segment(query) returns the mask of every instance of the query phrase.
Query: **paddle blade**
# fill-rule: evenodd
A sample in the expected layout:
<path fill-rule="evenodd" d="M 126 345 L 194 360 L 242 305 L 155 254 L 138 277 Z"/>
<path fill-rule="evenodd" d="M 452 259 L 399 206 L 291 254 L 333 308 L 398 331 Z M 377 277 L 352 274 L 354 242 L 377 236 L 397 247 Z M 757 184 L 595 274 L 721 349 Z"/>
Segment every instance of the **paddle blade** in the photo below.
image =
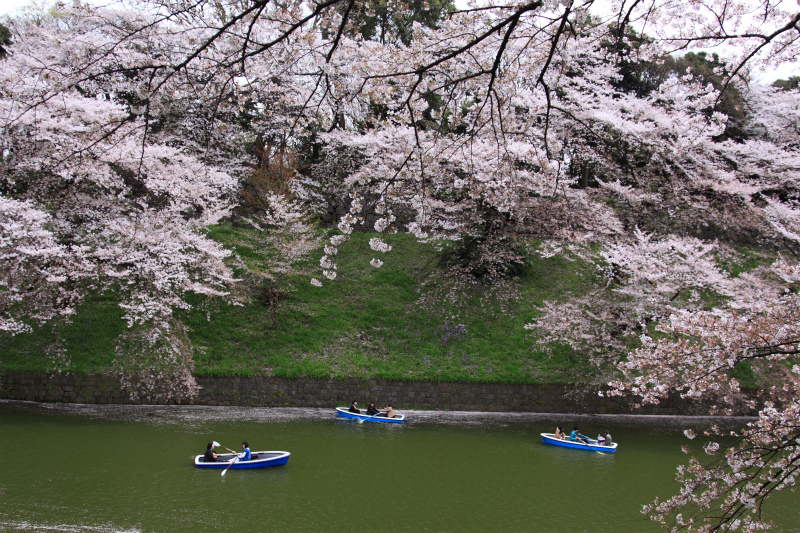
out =
<path fill-rule="evenodd" d="M 234 459 L 230 461 L 229 465 L 225 468 L 221 474 L 221 476 L 225 476 L 225 475 L 227 471 L 237 459 L 237 457 L 234 457 Z"/>
<path fill-rule="evenodd" d="M 221 447 L 221 444 L 215 441 L 213 441 L 212 444 L 215 447 Z"/>

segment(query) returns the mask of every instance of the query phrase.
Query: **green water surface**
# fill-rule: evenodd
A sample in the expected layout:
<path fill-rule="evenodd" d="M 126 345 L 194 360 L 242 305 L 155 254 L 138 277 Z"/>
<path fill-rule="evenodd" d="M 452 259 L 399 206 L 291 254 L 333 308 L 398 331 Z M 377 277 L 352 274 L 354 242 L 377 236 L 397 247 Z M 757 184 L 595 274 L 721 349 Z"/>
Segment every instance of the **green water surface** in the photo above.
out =
<path fill-rule="evenodd" d="M 679 448 L 688 443 L 681 430 L 712 424 L 708 419 L 671 419 L 651 417 L 598 417 L 409 412 L 405 425 L 359 423 L 335 418 L 334 410 L 237 408 L 64 406 L 0 402 L 0 531 L 140 532 L 149 533 L 223 531 L 271 533 L 428 532 L 589 532 L 594 533 L 655 532 L 661 529 L 639 512 L 644 503 L 671 495 L 679 488 L 674 479 L 675 467 L 688 459 Z M 253 451 L 285 450 L 293 453 L 287 466 L 255 470 L 231 470 L 222 478 L 220 471 L 194 468 L 193 459 L 211 439 L 237 450 L 246 439 Z M 607 427 L 621 446 L 616 454 L 584 452 L 543 445 L 539 433 L 553 431 L 555 424 L 578 425 L 591 437 Z M 767 505 L 768 518 L 776 522 L 775 531 L 800 533 L 800 497 L 788 492 Z"/>

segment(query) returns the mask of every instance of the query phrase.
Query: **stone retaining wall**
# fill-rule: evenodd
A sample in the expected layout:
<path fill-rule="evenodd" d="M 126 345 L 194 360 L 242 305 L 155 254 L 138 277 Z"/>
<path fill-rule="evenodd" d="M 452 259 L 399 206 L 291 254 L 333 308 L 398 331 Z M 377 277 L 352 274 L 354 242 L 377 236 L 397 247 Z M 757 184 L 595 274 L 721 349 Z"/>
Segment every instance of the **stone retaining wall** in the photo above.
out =
<path fill-rule="evenodd" d="M 470 411 L 621 414 L 701 415 L 710 413 L 705 405 L 674 397 L 657 405 L 636 409 L 627 398 L 599 396 L 595 390 L 581 391 L 572 386 L 554 385 L 413 382 L 377 380 L 252 377 L 248 378 L 197 378 L 201 388 L 199 396 L 189 403 L 202 405 L 280 407 L 331 407 L 348 404 L 355 399 L 363 405 L 370 401 L 382 404 L 389 402 L 397 409 L 425 409 Z M 0 398 L 44 402 L 111 404 L 172 404 L 181 402 L 134 400 L 113 376 L 0 371 Z M 753 411 L 743 411 L 735 414 L 752 415 Z"/>

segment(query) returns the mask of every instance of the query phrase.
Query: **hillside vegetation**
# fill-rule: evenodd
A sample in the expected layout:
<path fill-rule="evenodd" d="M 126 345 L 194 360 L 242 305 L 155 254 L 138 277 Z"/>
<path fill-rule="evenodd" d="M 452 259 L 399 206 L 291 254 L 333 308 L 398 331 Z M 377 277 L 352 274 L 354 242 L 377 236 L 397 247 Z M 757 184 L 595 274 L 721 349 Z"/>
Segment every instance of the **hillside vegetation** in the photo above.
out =
<path fill-rule="evenodd" d="M 194 296 L 195 308 L 183 317 L 190 329 L 196 375 L 233 376 L 254 375 L 344 377 L 456 381 L 567 382 L 585 379 L 595 372 L 580 355 L 564 347 L 548 350 L 536 349 L 524 325 L 536 315 L 537 306 L 546 300 L 559 301 L 591 291 L 597 284 L 595 264 L 576 259 L 570 262 L 561 255 L 545 259 L 531 252 L 529 270 L 507 287 L 499 288 L 479 283 L 461 292 L 455 302 L 427 305 L 420 297 L 433 291 L 452 291 L 437 264 L 441 254 L 430 244 L 420 244 L 411 235 L 393 235 L 385 239 L 394 247 L 379 270 L 368 264 L 374 254 L 367 244 L 370 234 L 356 234 L 339 253 L 339 279 L 320 288 L 312 286 L 306 276 L 298 275 L 280 280 L 278 304 L 268 307 L 257 299 L 259 287 L 250 289 L 242 306 L 224 305 L 207 310 L 204 299 Z M 68 365 L 64 370 L 83 372 L 111 371 L 116 338 L 127 328 L 117 303 L 108 296 L 90 300 L 61 332 Z M 0 363 L 7 370 L 53 370 L 53 362 L 45 355 L 56 338 L 52 327 L 3 339 Z M 256 264 L 265 258 L 248 244 L 255 231 L 223 226 L 212 229 L 210 236 L 236 250 L 240 260 Z"/>
<path fill-rule="evenodd" d="M 194 348 L 195 376 L 353 377 L 412 380 L 538 383 L 592 382 L 600 379 L 603 370 L 590 362 L 587 355 L 563 345 L 540 346 L 524 326 L 536 317 L 543 302 L 561 303 L 599 291 L 605 282 L 595 262 L 561 253 L 545 259 L 535 252 L 540 243 L 528 242 L 528 269 L 509 283 L 474 282 L 473 287 L 453 287 L 447 272 L 438 266 L 443 251 L 403 233 L 385 237 L 393 247 L 381 269 L 368 264 L 374 253 L 367 244 L 371 234 L 355 234 L 338 255 L 339 272 L 338 281 L 314 288 L 305 274 L 290 275 L 268 285 L 273 297 L 269 306 L 259 297 L 266 287 L 244 283 L 241 306 L 212 303 L 198 296 L 191 297 L 194 309 L 179 316 L 189 327 L 189 336 Z M 53 326 L 1 339 L 0 368 L 7 370 L 60 370 L 86 373 L 114 371 L 115 341 L 127 328 L 117 301 L 110 296 L 92 298 L 60 332 L 60 342 Z M 258 235 L 254 230 L 225 225 L 213 228 L 209 235 L 237 253 L 230 263 L 252 270 L 266 261 L 265 251 L 257 249 Z M 761 255 L 742 254 L 743 262 L 726 266 L 735 273 L 758 265 Z M 54 343 L 66 351 L 66 365 L 50 356 Z M 321 251 L 306 266 L 313 271 Z"/>

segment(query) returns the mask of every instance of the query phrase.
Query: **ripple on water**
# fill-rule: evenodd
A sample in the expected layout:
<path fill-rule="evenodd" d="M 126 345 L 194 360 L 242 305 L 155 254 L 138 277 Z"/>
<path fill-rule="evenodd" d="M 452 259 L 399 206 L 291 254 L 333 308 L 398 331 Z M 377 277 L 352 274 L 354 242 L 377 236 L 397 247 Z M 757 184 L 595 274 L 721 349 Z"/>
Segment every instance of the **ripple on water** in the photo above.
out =
<path fill-rule="evenodd" d="M 49 412 L 61 416 L 71 416 L 110 420 L 147 422 L 154 425 L 169 424 L 187 424 L 226 421 L 241 422 L 278 422 L 337 419 L 334 408 L 203 406 L 182 405 L 164 406 L 41 403 L 20 401 L 0 400 L 0 405 L 6 404 L 15 408 L 43 413 Z M 398 410 L 408 416 L 404 426 L 424 424 L 503 427 L 518 424 L 541 423 L 548 432 L 552 431 L 551 425 L 560 423 L 569 428 L 574 424 L 598 426 L 611 425 L 617 428 L 646 428 L 650 431 L 665 431 L 672 432 L 676 429 L 707 427 L 713 423 L 734 427 L 739 427 L 755 417 L 712 417 L 645 415 L 587 415 L 552 413 L 512 413 L 465 411 Z"/>
<path fill-rule="evenodd" d="M 0 518 L 0 531 L 12 531 L 30 533 L 47 532 L 70 533 L 142 533 L 140 529 L 119 527 L 107 524 L 96 526 L 72 524 L 52 523 L 36 523 L 25 521 L 7 521 Z"/>

